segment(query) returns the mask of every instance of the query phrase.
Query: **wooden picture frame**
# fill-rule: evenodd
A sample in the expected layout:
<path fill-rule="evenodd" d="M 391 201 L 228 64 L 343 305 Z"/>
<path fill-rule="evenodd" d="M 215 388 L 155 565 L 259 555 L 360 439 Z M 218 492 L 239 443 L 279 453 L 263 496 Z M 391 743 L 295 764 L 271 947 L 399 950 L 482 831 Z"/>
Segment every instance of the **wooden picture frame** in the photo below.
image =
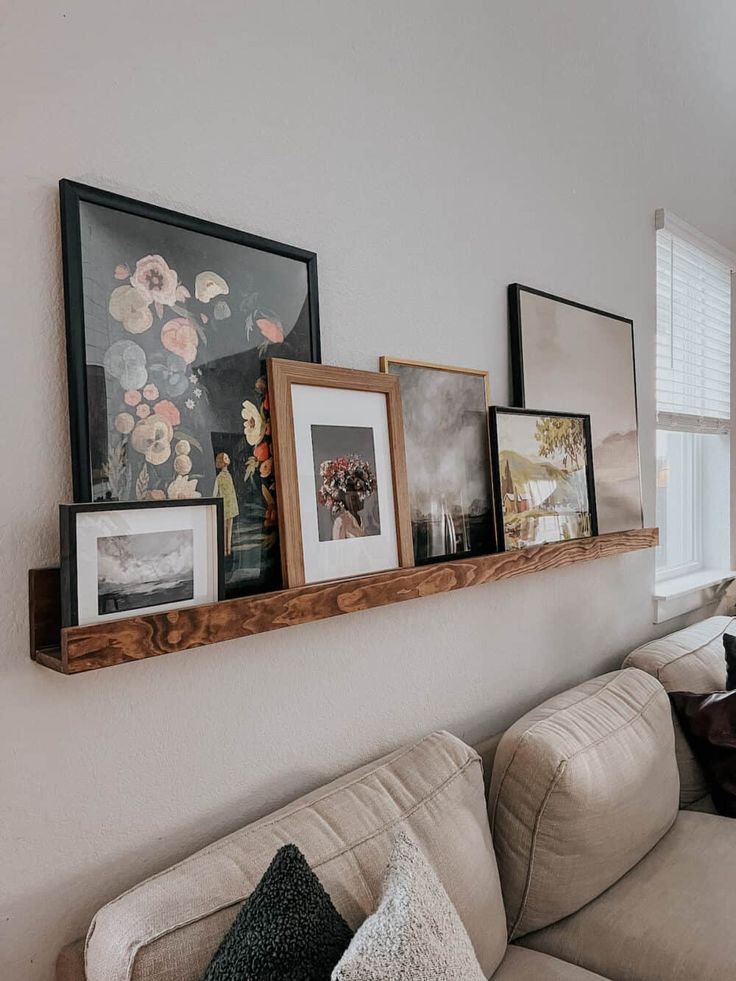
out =
<path fill-rule="evenodd" d="M 308 582 L 351 577 L 380 570 L 379 568 L 359 569 L 313 580 L 305 572 L 304 528 L 302 520 L 303 502 L 310 492 L 307 482 L 311 479 L 302 468 L 301 487 L 298 457 L 303 450 L 297 446 L 293 392 L 295 387 L 338 390 L 348 393 L 372 393 L 385 396 L 387 456 L 390 461 L 390 479 L 392 518 L 390 523 L 395 532 L 396 564 L 388 567 L 413 567 L 413 557 L 399 379 L 391 375 L 275 359 L 268 360 L 268 381 L 273 407 L 271 420 L 273 445 L 276 468 L 278 509 L 283 578 L 287 587 L 301 586 Z M 379 478 L 379 485 L 386 477 L 385 471 Z M 312 485 L 311 494 L 317 493 Z"/>
<path fill-rule="evenodd" d="M 398 376 L 402 387 L 402 405 L 415 565 L 491 554 L 497 550 L 491 467 L 488 407 L 491 400 L 489 373 L 483 370 L 384 356 L 380 357 L 380 371 Z"/>
<path fill-rule="evenodd" d="M 508 491 L 505 483 L 513 476 L 503 468 L 500 456 L 501 452 L 505 447 L 500 446 L 499 433 L 499 417 L 503 416 L 558 419 L 577 419 L 581 421 L 584 441 L 585 484 L 587 492 L 587 510 L 589 517 L 590 526 L 585 534 L 553 537 L 546 537 L 542 540 L 538 539 L 525 545 L 517 545 L 516 548 L 528 547 L 533 544 L 544 544 L 598 536 L 597 510 L 590 419 L 589 415 L 554 411 L 536 410 L 514 407 L 493 406 L 490 410 L 490 423 L 494 489 L 494 498 L 498 547 L 499 551 L 509 551 L 506 524 L 506 498 Z M 531 509 L 532 502 L 527 502 L 524 510 Z M 522 508 L 515 508 L 517 514 L 522 514 Z"/>
<path fill-rule="evenodd" d="M 409 367 L 423 368 L 482 377 L 484 382 L 487 406 L 491 406 L 491 393 L 489 373 L 486 369 L 469 368 L 410 359 L 399 358 L 383 355 L 379 359 L 380 372 L 389 373 L 391 365 L 401 365 Z"/>
<path fill-rule="evenodd" d="M 221 497 L 156 502 L 118 502 L 62 504 L 59 509 L 60 547 L 61 622 L 64 627 L 90 623 L 97 623 L 193 606 L 224 599 L 224 566 L 223 562 L 224 508 Z M 155 603 L 149 588 L 145 603 L 135 589 L 142 584 L 131 580 L 118 586 L 117 591 L 124 599 L 124 604 L 117 609 L 102 610 L 102 576 L 99 551 L 93 559 L 90 555 L 80 557 L 79 530 L 78 518 L 89 516 L 100 523 L 98 530 L 108 534 L 97 535 L 93 526 L 86 530 L 86 547 L 96 546 L 98 550 L 100 541 L 122 535 L 129 540 L 155 537 L 157 543 L 171 549 L 176 544 L 174 535 L 192 532 L 190 540 L 192 592 L 190 597 L 157 595 Z M 190 515 L 190 528 L 177 528 L 176 514 L 183 509 L 197 513 L 202 511 L 205 526 L 196 528 L 197 522 Z M 80 617 L 80 599 L 88 609 L 91 592 L 96 586 L 100 605 L 97 615 Z M 84 578 L 89 595 L 80 597 L 80 568 L 83 564 L 88 568 Z M 122 570 L 130 575 L 132 562 L 119 560 Z M 206 595 L 194 593 L 196 575 L 199 580 L 198 586 L 207 590 Z M 125 517 L 131 512 L 143 519 L 137 523 Z M 204 537 L 210 554 L 201 554 Z M 172 565 L 170 555 L 165 565 L 171 574 Z M 156 566 L 148 554 L 145 558 L 149 565 Z M 132 600 L 138 594 L 141 601 L 137 606 Z M 205 508 L 212 512 L 211 516 L 204 517 Z M 203 570 L 207 576 L 204 582 L 201 577 Z"/>
<path fill-rule="evenodd" d="M 312 362 L 321 361 L 316 253 L 70 180 L 59 181 L 60 198 L 73 489 L 75 502 L 155 500 L 215 495 L 225 499 L 225 591 L 228 598 L 277 589 L 282 585 L 274 499 L 275 483 L 270 445 L 265 359 L 271 355 Z M 161 445 L 160 455 L 144 451 L 153 441 Z M 129 367 L 134 355 L 139 369 Z"/>

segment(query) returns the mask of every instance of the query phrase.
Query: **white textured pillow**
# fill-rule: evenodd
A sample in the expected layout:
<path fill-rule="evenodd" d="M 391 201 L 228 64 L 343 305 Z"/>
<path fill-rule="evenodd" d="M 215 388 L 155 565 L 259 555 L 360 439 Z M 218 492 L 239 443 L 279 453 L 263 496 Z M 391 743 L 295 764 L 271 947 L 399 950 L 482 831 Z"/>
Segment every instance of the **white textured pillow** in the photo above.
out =
<path fill-rule="evenodd" d="M 332 981 L 397 981 L 409 978 L 425 981 L 486 981 L 463 923 L 440 881 L 416 844 L 401 831 L 396 837 L 383 885 L 383 896 L 378 908 L 361 926 L 332 974 Z"/>

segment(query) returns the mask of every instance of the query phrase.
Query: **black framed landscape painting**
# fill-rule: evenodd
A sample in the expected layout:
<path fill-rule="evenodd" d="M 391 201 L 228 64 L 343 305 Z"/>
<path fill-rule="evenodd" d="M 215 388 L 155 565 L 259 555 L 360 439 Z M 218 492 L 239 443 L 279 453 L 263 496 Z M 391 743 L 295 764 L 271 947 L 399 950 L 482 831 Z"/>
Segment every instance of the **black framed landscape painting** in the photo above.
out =
<path fill-rule="evenodd" d="M 60 184 L 74 497 L 76 501 L 166 501 L 217 497 L 223 501 L 225 595 L 231 597 L 280 587 L 281 581 L 274 468 L 265 359 L 271 357 L 320 362 L 316 254 L 63 179 Z"/>
<path fill-rule="evenodd" d="M 518 408 L 493 407 L 490 411 L 494 480 L 494 496 L 499 542 L 502 551 L 518 550 L 532 546 L 598 535 L 596 501 L 589 416 Z"/>
<path fill-rule="evenodd" d="M 513 398 L 514 405 L 525 407 L 551 406 L 560 411 L 590 414 L 600 534 L 644 527 L 639 453 L 633 322 L 629 319 L 513 283 L 509 288 Z"/>

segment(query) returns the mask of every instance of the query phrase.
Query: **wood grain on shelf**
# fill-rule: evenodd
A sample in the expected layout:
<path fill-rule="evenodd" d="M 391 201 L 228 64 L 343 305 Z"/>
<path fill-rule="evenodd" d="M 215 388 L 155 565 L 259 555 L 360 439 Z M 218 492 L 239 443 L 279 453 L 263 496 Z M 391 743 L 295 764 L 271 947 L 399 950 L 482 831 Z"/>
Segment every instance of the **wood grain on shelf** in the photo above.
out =
<path fill-rule="evenodd" d="M 92 625 L 49 630 L 47 612 L 54 600 L 42 594 L 42 589 L 56 589 L 58 606 L 58 570 L 34 570 L 30 581 L 35 582 L 35 605 L 31 611 L 32 635 L 46 642 L 34 651 L 36 661 L 61 672 L 71 674 L 230 640 L 422 597 L 566 566 L 574 563 L 619 555 L 627 552 L 654 547 L 658 541 L 657 528 L 622 532 L 502 553 L 380 573 L 358 578 L 317 584 L 172 611 Z M 34 626 L 37 611 L 41 621 Z"/>

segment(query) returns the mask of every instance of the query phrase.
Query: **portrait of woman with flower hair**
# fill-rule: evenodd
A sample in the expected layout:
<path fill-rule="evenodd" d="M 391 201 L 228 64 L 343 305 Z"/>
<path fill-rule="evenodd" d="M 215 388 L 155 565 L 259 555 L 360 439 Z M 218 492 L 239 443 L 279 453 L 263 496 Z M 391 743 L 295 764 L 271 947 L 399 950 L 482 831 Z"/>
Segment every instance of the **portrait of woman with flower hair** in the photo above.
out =
<path fill-rule="evenodd" d="M 318 508 L 319 540 L 324 541 L 363 538 L 381 534 L 377 489 L 375 455 L 372 429 L 368 427 L 312 425 L 311 430 Z"/>

